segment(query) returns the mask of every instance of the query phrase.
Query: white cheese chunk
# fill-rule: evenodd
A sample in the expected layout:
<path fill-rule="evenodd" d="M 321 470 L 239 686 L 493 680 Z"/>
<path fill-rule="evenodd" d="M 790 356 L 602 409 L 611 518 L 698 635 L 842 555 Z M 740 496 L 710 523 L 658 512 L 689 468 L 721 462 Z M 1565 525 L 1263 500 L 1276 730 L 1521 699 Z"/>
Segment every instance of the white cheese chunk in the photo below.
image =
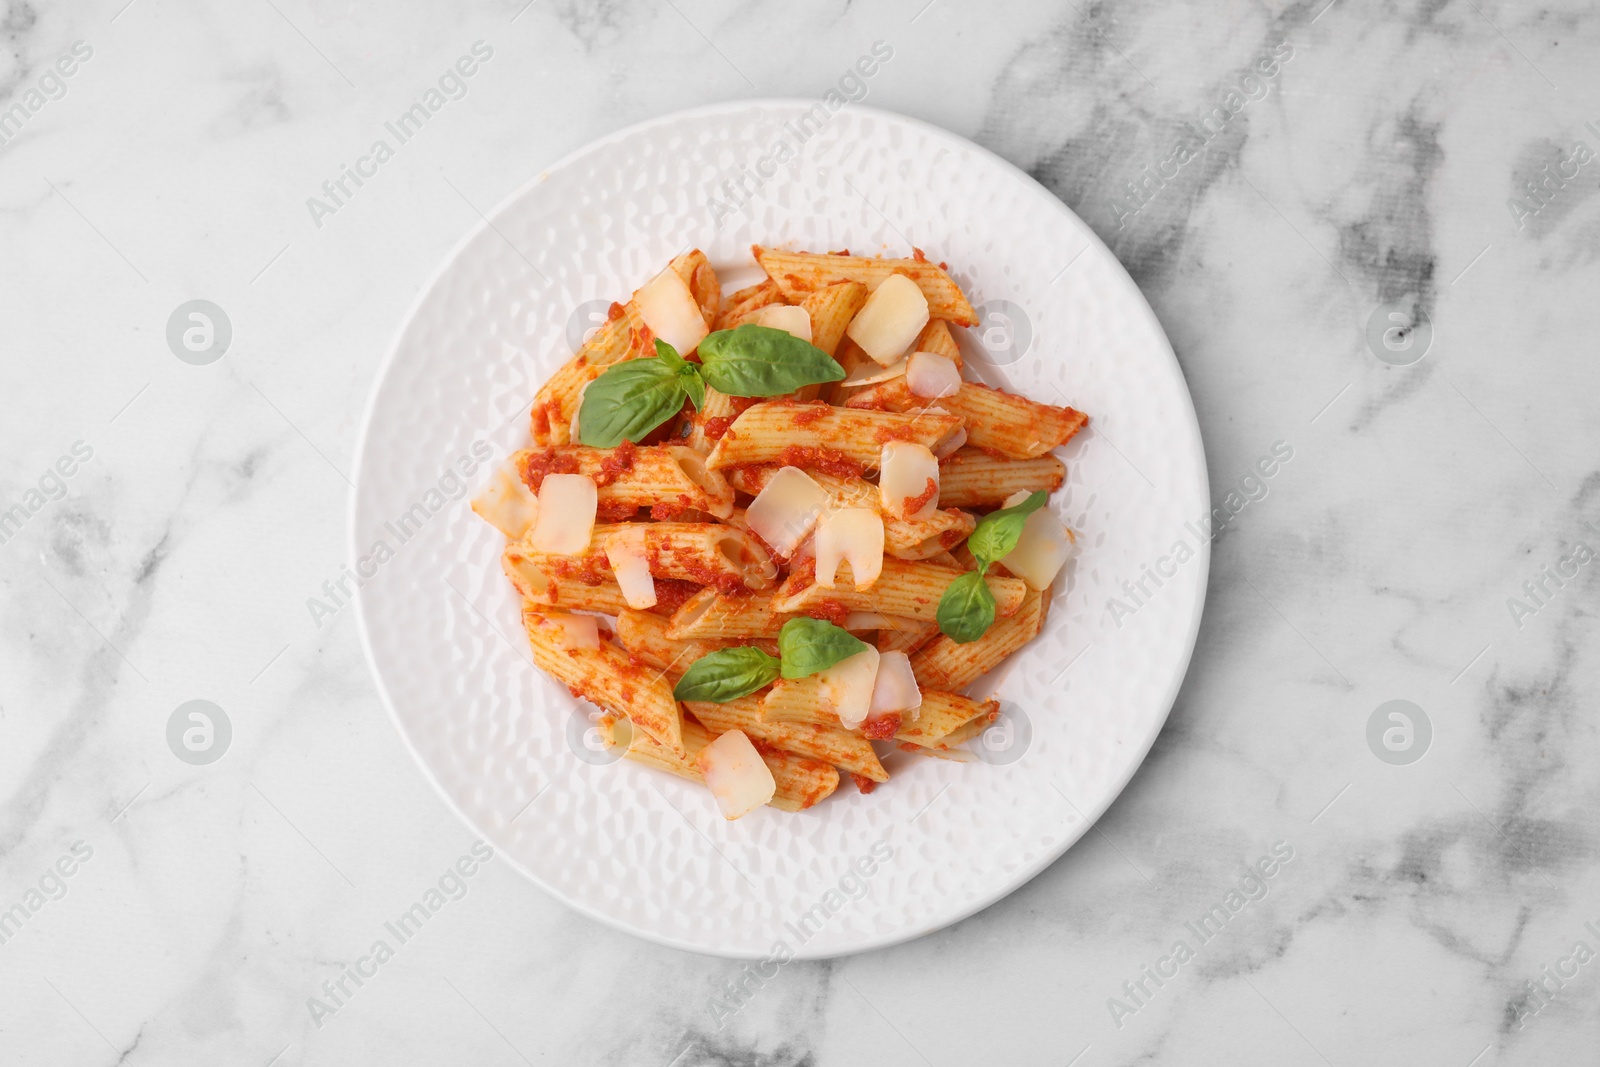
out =
<path fill-rule="evenodd" d="M 776 472 L 746 510 L 745 518 L 750 530 L 782 557 L 789 558 L 811 531 L 829 500 L 828 493 L 802 470 L 789 465 Z"/>
<path fill-rule="evenodd" d="M 879 652 L 870 646 L 863 651 L 842 660 L 818 674 L 821 700 L 836 712 L 842 725 L 849 729 L 859 727 L 866 719 L 870 710 L 880 658 Z"/>
<path fill-rule="evenodd" d="M 598 627 L 598 620 L 595 616 L 566 613 L 552 613 L 544 616 L 544 625 L 559 631 L 558 644 L 565 650 L 598 650 L 600 646 Z"/>
<path fill-rule="evenodd" d="M 847 327 L 846 334 L 876 362 L 886 365 L 900 358 L 915 341 L 929 320 L 929 306 L 926 298 L 915 281 L 903 274 L 893 274 L 882 281 Z"/>
<path fill-rule="evenodd" d="M 938 510 L 939 463 L 928 447 L 912 442 L 890 441 L 883 446 L 880 464 L 879 490 L 884 513 L 891 517 L 909 520 L 924 520 L 932 517 Z M 908 502 L 925 495 L 930 478 L 936 490 L 912 513 L 906 512 Z"/>
<path fill-rule="evenodd" d="M 948 434 L 935 444 L 932 449 L 935 457 L 942 460 L 957 451 L 967 442 L 968 436 L 966 429 L 962 426 Z"/>
<path fill-rule="evenodd" d="M 776 791 L 775 779 L 750 739 L 741 730 L 731 730 L 720 735 L 699 751 L 694 762 L 712 793 L 724 818 L 733 821 L 770 802 Z"/>
<path fill-rule="evenodd" d="M 922 703 L 922 695 L 912 669 L 908 654 L 904 652 L 885 652 L 880 654 L 878 669 L 868 715 L 869 720 L 898 713 L 905 719 L 915 719 Z"/>
<path fill-rule="evenodd" d="M 645 324 L 655 336 L 672 346 L 681 357 L 693 351 L 709 331 L 700 308 L 688 286 L 677 272 L 668 267 L 636 292 L 633 299 Z"/>
<path fill-rule="evenodd" d="M 882 571 L 885 539 L 883 518 L 876 510 L 864 508 L 847 508 L 825 512 L 819 521 L 815 537 L 816 584 L 833 589 L 840 562 L 849 562 L 856 590 L 865 590 L 876 581 Z"/>
<path fill-rule="evenodd" d="M 1077 549 L 1074 534 L 1047 508 L 1041 508 L 1027 517 L 1015 548 L 999 561 L 1013 574 L 1033 589 L 1042 591 L 1051 585 L 1062 568 L 1072 557 Z"/>
<path fill-rule="evenodd" d="M 538 499 L 520 478 L 513 465 L 505 464 L 498 469 L 488 484 L 471 502 L 471 509 L 511 540 L 520 540 L 535 523 L 538 515 Z"/>
<path fill-rule="evenodd" d="M 544 477 L 539 493 L 539 514 L 531 535 L 532 548 L 540 552 L 571 556 L 583 553 L 589 546 L 597 510 L 597 486 L 591 477 L 574 474 L 549 474 Z"/>
<path fill-rule="evenodd" d="M 803 307 L 782 305 L 768 305 L 759 311 L 754 321 L 756 325 L 782 330 L 808 343 L 812 342 L 812 325 L 809 313 Z"/>
<path fill-rule="evenodd" d="M 907 360 L 901 358 L 885 367 L 871 361 L 862 364 L 849 373 L 840 385 L 851 387 L 872 385 L 891 380 L 905 374 L 907 369 Z"/>
<path fill-rule="evenodd" d="M 954 395 L 959 391 L 962 381 L 960 370 L 954 362 L 947 357 L 934 353 L 919 351 L 908 356 L 906 372 L 906 383 L 909 390 L 915 396 L 926 399 L 935 399 Z"/>
<path fill-rule="evenodd" d="M 606 536 L 603 546 L 615 578 L 629 607 L 640 610 L 652 607 L 657 603 L 655 583 L 650 570 L 646 542 L 646 530 L 640 526 L 630 526 Z"/>

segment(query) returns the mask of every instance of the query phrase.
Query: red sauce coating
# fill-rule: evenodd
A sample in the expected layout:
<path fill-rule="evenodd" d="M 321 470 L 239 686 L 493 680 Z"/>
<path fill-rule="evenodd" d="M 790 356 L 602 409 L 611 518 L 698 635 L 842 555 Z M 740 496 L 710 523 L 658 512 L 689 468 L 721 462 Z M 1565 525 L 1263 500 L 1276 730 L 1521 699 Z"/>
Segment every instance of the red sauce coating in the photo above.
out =
<path fill-rule="evenodd" d="M 928 477 L 924 490 L 916 496 L 906 499 L 903 506 L 903 515 L 914 515 L 923 507 L 938 496 L 939 488 L 938 482 L 932 477 Z"/>
<path fill-rule="evenodd" d="M 638 509 L 633 503 L 600 500 L 597 505 L 596 514 L 596 523 L 612 523 L 628 521 L 634 518 Z"/>
<path fill-rule="evenodd" d="M 827 598 L 805 608 L 803 613 L 812 618 L 824 620 L 842 628 L 851 610 L 837 599 Z"/>
<path fill-rule="evenodd" d="M 830 413 L 832 406 L 825 401 L 818 400 L 801 405 L 800 410 L 796 411 L 793 417 L 794 424 L 798 427 L 805 427 L 813 424 Z"/>
<path fill-rule="evenodd" d="M 597 487 L 605 487 L 615 482 L 620 475 L 631 470 L 635 460 L 637 449 L 632 442 L 625 440 L 607 453 L 601 461 L 599 471 L 594 474 L 593 479 Z"/>
<path fill-rule="evenodd" d="M 926 255 L 919 247 L 913 246 L 913 258 L 915 261 L 924 263 L 928 262 Z"/>
<path fill-rule="evenodd" d="M 551 425 L 550 410 L 553 405 L 551 402 L 534 402 L 530 414 L 532 431 L 536 439 L 545 439 L 549 434 Z"/>
<path fill-rule="evenodd" d="M 705 420 L 703 428 L 704 434 L 707 440 L 714 441 L 720 440 L 735 421 L 735 417 L 719 416 L 713 416 Z"/>
<path fill-rule="evenodd" d="M 579 465 L 576 457 L 570 454 L 551 449 L 543 451 L 530 451 L 519 460 L 519 475 L 531 491 L 538 492 L 545 475 L 559 473 L 578 473 Z"/>
<path fill-rule="evenodd" d="M 900 728 L 902 721 L 901 713 L 893 713 L 868 720 L 861 725 L 861 732 L 864 737 L 873 740 L 886 740 L 895 736 Z"/>
<path fill-rule="evenodd" d="M 863 465 L 840 451 L 823 447 L 789 445 L 782 450 L 778 458 L 778 464 L 813 469 L 840 477 L 853 478 L 863 477 L 864 469 Z"/>
<path fill-rule="evenodd" d="M 869 794 L 876 788 L 879 783 L 862 775 L 852 772 L 849 776 L 861 794 Z"/>
<path fill-rule="evenodd" d="M 875 432 L 875 438 L 880 443 L 886 443 L 899 440 L 912 441 L 917 440 L 918 434 L 913 420 L 905 423 L 893 423 L 880 426 Z"/>
<path fill-rule="evenodd" d="M 659 614 L 668 615 L 673 613 L 702 588 L 692 582 L 678 579 L 664 578 L 656 578 L 654 582 L 657 602 L 652 611 Z"/>

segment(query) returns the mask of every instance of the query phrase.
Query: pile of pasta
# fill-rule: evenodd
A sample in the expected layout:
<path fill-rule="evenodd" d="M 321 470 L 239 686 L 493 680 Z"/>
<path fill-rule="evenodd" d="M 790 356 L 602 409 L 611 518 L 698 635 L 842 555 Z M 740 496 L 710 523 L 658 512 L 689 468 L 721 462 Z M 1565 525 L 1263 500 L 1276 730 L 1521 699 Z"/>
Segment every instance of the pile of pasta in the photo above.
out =
<path fill-rule="evenodd" d="M 1086 425 L 1087 415 L 964 380 L 959 332 L 978 317 L 944 265 L 927 261 L 755 248 L 765 279 L 724 297 L 714 268 L 698 250 L 680 256 L 621 304 L 537 393 L 531 409 L 532 446 L 517 453 L 471 505 L 508 538 L 502 567 L 520 595 L 533 660 L 548 674 L 602 709 L 601 733 L 634 761 L 709 785 L 724 816 L 734 819 L 763 804 L 798 812 L 833 794 L 845 772 L 865 794 L 890 778 L 882 759 L 894 750 L 953 759 L 996 718 L 999 704 L 962 693 L 1041 631 L 1053 583 L 1074 550 L 1075 536 L 1042 504 L 1064 482 L 1065 465 L 1051 453 Z"/>

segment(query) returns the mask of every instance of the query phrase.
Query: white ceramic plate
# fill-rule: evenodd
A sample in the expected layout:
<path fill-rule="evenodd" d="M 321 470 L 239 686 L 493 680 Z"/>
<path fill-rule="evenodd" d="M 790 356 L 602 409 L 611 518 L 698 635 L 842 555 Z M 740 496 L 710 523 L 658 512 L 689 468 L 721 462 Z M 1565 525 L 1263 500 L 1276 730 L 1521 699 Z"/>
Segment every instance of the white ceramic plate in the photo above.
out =
<path fill-rule="evenodd" d="M 803 100 L 732 103 L 666 116 L 595 142 L 531 180 L 459 246 L 421 296 L 396 339 L 365 419 L 352 512 L 352 565 L 362 577 L 360 625 L 380 690 L 410 748 L 449 804 L 512 865 L 577 911 L 658 942 L 717 955 L 830 957 L 899 942 L 953 923 L 1010 893 L 1075 843 L 1130 779 L 1163 724 L 1189 662 L 1204 599 L 1210 545 L 1189 528 L 1210 510 L 1203 451 L 1191 400 L 1170 346 L 1136 286 L 1088 227 L 1041 186 L 1001 159 L 949 133 L 897 115 L 849 105 L 836 113 Z M 477 489 L 488 468 L 462 476 L 475 451 L 501 459 L 528 441 L 526 411 L 536 387 L 569 356 L 595 315 L 691 246 L 703 248 L 730 290 L 756 279 L 751 243 L 908 256 L 914 244 L 944 262 L 985 319 L 966 339 L 970 366 L 988 383 L 1089 412 L 1092 423 L 1061 451 L 1070 471 L 1052 506 L 1079 534 L 1083 552 L 1058 581 L 1045 632 L 997 672 L 1003 721 L 972 745 L 980 758 L 966 764 L 899 754 L 891 781 L 866 797 L 845 782 L 834 797 L 801 815 L 765 809 L 728 824 L 701 788 L 593 749 L 588 709 L 530 665 L 513 592 L 498 566 L 503 537 L 470 513 L 461 486 Z M 742 182 L 750 198 L 740 209 L 727 193 Z M 780 142 L 798 158 L 773 165 Z M 1170 572 L 1157 586 L 1144 567 Z"/>

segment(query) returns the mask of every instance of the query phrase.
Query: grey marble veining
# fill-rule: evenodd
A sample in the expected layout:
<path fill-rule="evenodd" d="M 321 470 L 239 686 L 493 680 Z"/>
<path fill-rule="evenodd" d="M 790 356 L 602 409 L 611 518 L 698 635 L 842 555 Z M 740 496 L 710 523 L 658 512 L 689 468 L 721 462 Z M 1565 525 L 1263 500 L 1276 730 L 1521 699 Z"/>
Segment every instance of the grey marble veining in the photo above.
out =
<path fill-rule="evenodd" d="M 366 7 L 301 0 L 200 7 L 149 0 L 74 5 L 0 0 L 0 505 L 24 507 L 0 544 L 0 1063 L 276 1063 L 955 1064 L 1426 1063 L 1457 1067 L 1592 1061 L 1600 1028 L 1600 737 L 1595 718 L 1600 471 L 1595 344 L 1600 243 L 1600 17 L 1590 3 L 1396 2 L 831 3 L 803 8 L 631 0 Z M 1187 681 L 1150 759 L 1093 833 L 1016 894 L 957 926 L 887 952 L 787 967 L 719 1017 L 744 965 L 664 950 L 582 919 L 489 860 L 444 909 L 325 1017 L 307 1008 L 473 845 L 413 767 L 370 683 L 349 610 L 316 621 L 305 605 L 343 565 L 348 482 L 363 404 L 399 316 L 477 214 L 570 150 L 628 123 L 714 99 L 820 94 L 875 39 L 895 49 L 865 100 L 971 136 L 1032 174 L 1094 226 L 1144 289 L 1176 347 L 1201 417 L 1216 506 L 1235 512 L 1215 542 L 1206 616 Z M 306 204 L 477 40 L 494 50 L 465 91 L 330 216 Z M 175 360 L 165 337 L 174 308 L 196 298 L 224 307 L 234 329 L 227 355 L 206 367 Z M 175 708 L 199 698 L 223 708 L 233 729 L 226 757 L 207 766 L 177 760 L 166 735 Z M 1388 751 L 1368 720 L 1393 699 L 1420 707 L 1432 730 L 1422 759 Z M 1255 465 L 1278 446 L 1293 453 L 1265 478 Z"/>

